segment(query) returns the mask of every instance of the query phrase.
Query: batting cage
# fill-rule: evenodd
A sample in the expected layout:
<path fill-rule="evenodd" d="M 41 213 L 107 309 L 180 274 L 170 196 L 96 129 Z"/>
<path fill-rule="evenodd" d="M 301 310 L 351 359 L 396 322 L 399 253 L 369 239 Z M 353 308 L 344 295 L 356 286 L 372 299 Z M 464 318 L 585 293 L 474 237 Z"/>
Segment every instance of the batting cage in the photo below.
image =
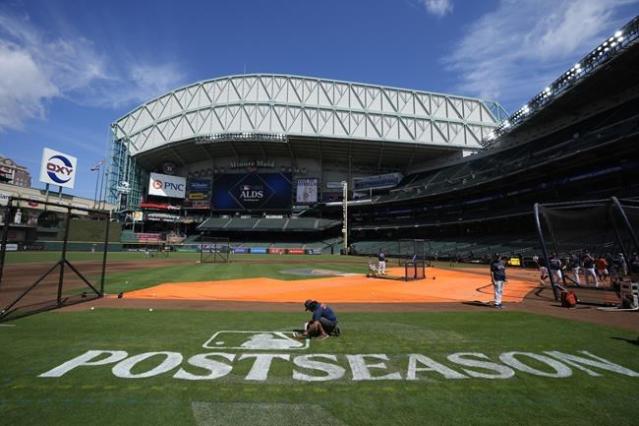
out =
<path fill-rule="evenodd" d="M 420 239 L 401 239 L 397 241 L 398 247 L 398 258 L 400 266 L 407 262 L 418 260 L 425 261 L 430 252 L 428 240 Z"/>
<path fill-rule="evenodd" d="M 547 279 L 552 287 L 555 299 L 559 300 L 561 293 L 569 287 L 582 303 L 620 304 L 625 297 L 624 290 L 629 288 L 627 284 L 639 281 L 639 277 L 636 270 L 639 266 L 637 232 L 639 228 L 639 205 L 637 201 L 619 200 L 614 197 L 610 199 L 565 203 L 535 204 L 534 211 L 542 252 L 539 263 L 542 268 L 547 268 Z"/>
<path fill-rule="evenodd" d="M 405 277 L 404 275 L 406 281 L 422 280 L 426 278 L 426 266 L 424 260 L 417 260 L 411 261 L 406 262 L 404 266 L 405 272 Z"/>
<path fill-rule="evenodd" d="M 11 319 L 102 297 L 104 290 L 107 255 L 110 243 L 119 241 L 120 232 L 119 225 L 111 223 L 109 211 L 75 207 L 60 203 L 14 197 L 9 199 L 7 205 L 3 207 L 0 255 L 0 321 Z"/>
<path fill-rule="evenodd" d="M 202 234 L 200 237 L 200 263 L 229 263 L 230 261 L 231 247 L 229 238 L 214 237 Z"/>

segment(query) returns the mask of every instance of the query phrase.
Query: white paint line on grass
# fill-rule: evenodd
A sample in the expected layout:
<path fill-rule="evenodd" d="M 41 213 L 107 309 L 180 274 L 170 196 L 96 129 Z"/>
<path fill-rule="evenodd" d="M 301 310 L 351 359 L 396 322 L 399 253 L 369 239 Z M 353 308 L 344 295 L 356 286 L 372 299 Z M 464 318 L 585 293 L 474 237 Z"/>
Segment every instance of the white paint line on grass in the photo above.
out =
<path fill-rule="evenodd" d="M 235 426 L 239 424 L 280 425 L 291 424 L 301 426 L 314 426 L 320 423 L 325 426 L 344 426 L 345 424 L 319 405 L 309 404 L 269 403 L 245 402 L 222 403 L 214 402 L 191 402 L 192 410 L 197 426 Z"/>

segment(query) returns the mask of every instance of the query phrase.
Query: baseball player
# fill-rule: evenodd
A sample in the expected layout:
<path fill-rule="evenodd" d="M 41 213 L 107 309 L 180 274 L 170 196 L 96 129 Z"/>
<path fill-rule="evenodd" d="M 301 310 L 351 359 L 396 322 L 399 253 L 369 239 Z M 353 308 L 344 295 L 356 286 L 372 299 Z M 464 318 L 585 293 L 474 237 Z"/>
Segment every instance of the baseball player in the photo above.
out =
<path fill-rule="evenodd" d="M 499 255 L 495 254 L 492 261 L 490 265 L 491 278 L 494 289 L 494 304 L 495 308 L 500 309 L 504 308 L 502 305 L 503 287 L 506 280 L 505 265 L 504 258 L 500 258 Z"/>
<path fill-rule="evenodd" d="M 378 254 L 378 274 L 382 275 L 386 274 L 386 264 L 385 255 L 384 251 L 380 249 L 380 250 Z"/>

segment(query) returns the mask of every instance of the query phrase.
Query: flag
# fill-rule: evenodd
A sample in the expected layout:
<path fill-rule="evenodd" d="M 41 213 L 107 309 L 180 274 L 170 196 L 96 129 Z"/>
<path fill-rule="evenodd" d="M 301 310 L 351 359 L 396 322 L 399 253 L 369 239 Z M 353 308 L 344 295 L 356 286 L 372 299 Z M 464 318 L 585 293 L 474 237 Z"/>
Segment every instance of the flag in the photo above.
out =
<path fill-rule="evenodd" d="M 93 166 L 90 170 L 91 171 L 95 171 L 99 170 L 102 164 L 104 164 L 104 160 L 101 160 Z"/>

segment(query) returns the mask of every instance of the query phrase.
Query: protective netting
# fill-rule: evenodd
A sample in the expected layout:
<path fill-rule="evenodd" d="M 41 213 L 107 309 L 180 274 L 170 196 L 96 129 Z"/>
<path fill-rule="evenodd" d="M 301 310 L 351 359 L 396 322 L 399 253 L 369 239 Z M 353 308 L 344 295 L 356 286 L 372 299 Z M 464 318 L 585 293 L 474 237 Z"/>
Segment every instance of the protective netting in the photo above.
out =
<path fill-rule="evenodd" d="M 616 298 L 605 293 L 605 289 L 618 293 L 624 282 L 636 281 L 638 277 L 631 277 L 633 270 L 632 264 L 637 261 L 637 246 L 636 233 L 639 228 L 639 205 L 629 201 L 621 201 L 610 199 L 576 203 L 538 205 L 542 240 L 547 257 L 539 259 L 540 266 L 548 268 L 548 279 L 562 287 L 575 287 L 590 300 L 614 302 Z M 583 289 L 597 289 L 601 292 L 586 291 Z"/>
<path fill-rule="evenodd" d="M 426 278 L 425 271 L 426 267 L 424 261 L 410 261 L 405 263 L 405 280 L 408 281 L 417 280 L 421 280 Z"/>
<path fill-rule="evenodd" d="M 430 245 L 429 241 L 422 239 L 404 239 L 398 241 L 398 256 L 403 259 L 407 261 L 421 260 L 425 260 L 430 254 Z"/>
<path fill-rule="evenodd" d="M 5 209 L 1 231 L 3 242 L 0 246 L 0 321 L 12 319 L 38 312 L 94 299 L 101 297 L 107 250 L 110 242 L 119 240 L 119 228 L 111 225 L 108 212 L 70 207 L 60 204 L 13 198 Z"/>
<path fill-rule="evenodd" d="M 205 235 L 201 235 L 199 243 L 200 255 L 200 263 L 227 263 L 230 261 L 231 247 L 229 238 L 214 237 Z"/>

